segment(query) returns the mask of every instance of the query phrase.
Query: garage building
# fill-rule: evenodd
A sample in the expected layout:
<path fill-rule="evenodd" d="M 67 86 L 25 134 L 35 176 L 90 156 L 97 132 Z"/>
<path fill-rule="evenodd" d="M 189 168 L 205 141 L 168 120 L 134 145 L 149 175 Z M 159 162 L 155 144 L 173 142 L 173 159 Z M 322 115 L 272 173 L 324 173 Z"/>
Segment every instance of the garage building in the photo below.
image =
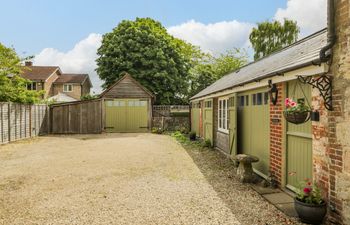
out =
<path fill-rule="evenodd" d="M 105 115 L 105 132 L 144 132 L 149 130 L 151 126 L 152 116 L 152 104 L 155 98 L 153 94 L 134 79 L 133 79 L 131 75 L 126 73 L 123 77 L 103 92 L 100 96 L 103 100 L 105 109 L 104 111 Z"/>

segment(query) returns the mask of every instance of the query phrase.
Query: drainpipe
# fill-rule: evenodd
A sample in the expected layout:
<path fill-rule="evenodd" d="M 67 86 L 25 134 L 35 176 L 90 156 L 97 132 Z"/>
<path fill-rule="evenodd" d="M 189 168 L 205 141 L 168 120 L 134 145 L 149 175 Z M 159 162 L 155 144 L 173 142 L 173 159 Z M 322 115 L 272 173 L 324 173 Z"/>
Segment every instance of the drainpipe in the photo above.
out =
<path fill-rule="evenodd" d="M 323 47 L 320 51 L 320 60 L 321 62 L 325 62 L 329 60 L 331 53 L 328 53 L 327 55 L 327 51 L 331 50 L 331 49 L 335 43 L 336 38 L 335 29 L 335 4 L 335 0 L 328 0 L 327 3 L 327 45 Z"/>

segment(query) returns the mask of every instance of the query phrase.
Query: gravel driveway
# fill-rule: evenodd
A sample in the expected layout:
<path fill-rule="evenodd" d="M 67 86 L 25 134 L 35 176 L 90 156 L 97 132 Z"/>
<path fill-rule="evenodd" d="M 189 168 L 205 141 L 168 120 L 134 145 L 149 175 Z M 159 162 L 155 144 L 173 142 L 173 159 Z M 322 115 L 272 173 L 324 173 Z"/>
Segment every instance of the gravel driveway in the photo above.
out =
<path fill-rule="evenodd" d="M 231 210 L 213 188 L 187 152 L 169 136 L 146 134 L 105 134 L 101 135 L 62 136 L 46 137 L 0 146 L 0 224 L 151 224 L 240 224 Z"/>

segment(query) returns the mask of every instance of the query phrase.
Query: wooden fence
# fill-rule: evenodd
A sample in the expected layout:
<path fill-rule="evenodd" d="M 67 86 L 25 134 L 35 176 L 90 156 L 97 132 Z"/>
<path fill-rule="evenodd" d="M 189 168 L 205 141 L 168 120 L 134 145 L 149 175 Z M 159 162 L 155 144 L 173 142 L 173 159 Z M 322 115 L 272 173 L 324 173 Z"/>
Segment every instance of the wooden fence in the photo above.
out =
<path fill-rule="evenodd" d="M 71 102 L 67 103 L 55 104 L 50 106 L 51 129 L 51 133 L 56 134 L 77 134 L 100 133 L 103 131 L 104 125 L 104 117 L 103 102 L 100 98 L 95 100 L 83 101 Z"/>
<path fill-rule="evenodd" d="M 48 115 L 48 109 L 47 105 L 36 105 L 22 104 L 3 102 L 5 103 L 0 103 L 0 144 L 41 135 L 48 133 L 49 124 Z"/>

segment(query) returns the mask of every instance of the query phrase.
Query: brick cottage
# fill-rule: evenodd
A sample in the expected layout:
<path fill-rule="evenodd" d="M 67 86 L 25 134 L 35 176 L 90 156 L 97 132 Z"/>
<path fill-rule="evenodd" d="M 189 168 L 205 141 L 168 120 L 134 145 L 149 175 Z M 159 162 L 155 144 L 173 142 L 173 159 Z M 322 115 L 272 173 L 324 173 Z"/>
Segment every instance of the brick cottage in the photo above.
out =
<path fill-rule="evenodd" d="M 263 178 L 274 180 L 280 188 L 293 192 L 299 183 L 305 179 L 313 179 L 323 191 L 329 207 L 328 214 L 328 222 L 338 224 L 350 224 L 350 43 L 350 5 L 349 0 L 328 0 L 328 27 L 300 40 L 295 43 L 261 59 L 247 65 L 225 76 L 191 98 L 191 129 L 201 137 L 210 140 L 213 146 L 225 154 L 233 156 L 240 153 L 251 154 L 259 157 L 260 161 L 254 165 L 254 171 Z M 304 102 L 313 109 L 312 119 L 304 123 L 297 125 L 287 122 L 283 115 L 285 108 L 284 102 L 287 97 Z"/>

